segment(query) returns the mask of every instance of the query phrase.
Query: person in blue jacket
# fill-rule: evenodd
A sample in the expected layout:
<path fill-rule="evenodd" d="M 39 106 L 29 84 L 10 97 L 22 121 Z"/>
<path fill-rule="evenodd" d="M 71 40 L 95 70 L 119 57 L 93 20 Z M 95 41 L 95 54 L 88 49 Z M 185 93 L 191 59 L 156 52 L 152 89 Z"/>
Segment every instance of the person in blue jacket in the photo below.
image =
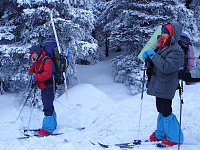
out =
<path fill-rule="evenodd" d="M 180 36 L 182 32 L 182 26 L 178 23 L 172 23 L 168 25 L 162 25 L 161 33 L 161 37 L 157 41 L 157 46 L 156 50 L 150 49 L 144 52 L 142 56 L 144 60 L 150 60 L 150 66 L 147 70 L 148 80 L 147 85 L 147 95 L 151 95 L 156 97 L 156 103 L 157 111 L 159 112 L 157 120 L 157 128 L 150 137 L 150 141 L 162 141 L 161 143 L 168 146 L 172 146 L 179 143 L 179 123 L 176 117 L 172 112 L 172 100 L 174 97 L 177 88 L 179 84 L 178 73 L 179 68 L 183 66 L 184 62 L 184 54 L 181 48 L 178 43 Z M 180 138 L 180 142 L 182 145 L 184 137 L 181 130 Z"/>

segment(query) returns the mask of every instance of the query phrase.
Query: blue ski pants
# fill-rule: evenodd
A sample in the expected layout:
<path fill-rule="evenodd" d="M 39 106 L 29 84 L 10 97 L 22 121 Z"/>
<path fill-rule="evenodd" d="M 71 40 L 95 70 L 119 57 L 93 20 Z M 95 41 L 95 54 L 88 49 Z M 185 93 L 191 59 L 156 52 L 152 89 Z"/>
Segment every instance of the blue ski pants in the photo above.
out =
<path fill-rule="evenodd" d="M 43 107 L 44 115 L 47 116 L 52 116 L 54 111 L 53 100 L 54 102 L 54 96 L 53 87 L 49 88 L 47 88 L 42 90 L 41 93 L 42 97 Z"/>
<path fill-rule="evenodd" d="M 157 130 L 154 132 L 157 139 L 161 140 L 165 138 L 166 137 L 170 142 L 174 142 L 178 143 L 179 141 L 179 123 L 176 117 L 172 112 L 172 101 L 171 99 L 167 99 L 156 97 L 156 104 L 157 110 L 159 113 L 157 120 Z M 184 137 L 181 129 L 180 140 L 180 142 L 182 145 Z"/>
<path fill-rule="evenodd" d="M 157 139 L 161 140 L 165 138 L 165 137 L 171 142 L 173 142 L 178 143 L 179 141 L 179 123 L 175 115 L 172 112 L 168 117 L 164 117 L 160 112 L 157 119 L 157 130 L 154 131 L 156 132 L 154 132 Z M 184 139 L 184 136 L 182 131 L 181 129 L 180 138 L 180 144 L 182 144 Z"/>
<path fill-rule="evenodd" d="M 47 88 L 41 91 L 43 105 L 43 109 L 45 117 L 44 116 L 43 123 L 42 128 L 43 128 L 49 132 L 54 132 L 54 131 L 57 126 L 57 119 L 56 112 L 54 110 L 54 104 L 53 106 L 54 96 L 53 87 L 49 87 L 51 88 Z"/>
<path fill-rule="evenodd" d="M 57 126 L 57 117 L 55 111 L 54 111 L 52 116 L 46 116 L 44 117 L 43 122 L 42 128 L 48 131 L 48 132 L 52 132 L 51 133 L 55 131 L 55 129 Z"/>

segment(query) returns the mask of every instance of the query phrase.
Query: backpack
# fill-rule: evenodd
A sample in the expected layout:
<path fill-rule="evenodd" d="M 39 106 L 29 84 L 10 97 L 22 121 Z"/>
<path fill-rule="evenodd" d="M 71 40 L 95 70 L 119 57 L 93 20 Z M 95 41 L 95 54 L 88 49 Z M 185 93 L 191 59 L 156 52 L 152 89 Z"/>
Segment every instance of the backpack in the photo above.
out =
<path fill-rule="evenodd" d="M 191 49 L 190 48 L 191 44 L 192 45 L 190 41 L 190 38 L 186 35 L 188 34 L 183 33 L 182 32 L 179 40 L 178 43 L 182 49 L 185 55 L 184 60 L 184 64 L 183 69 L 188 71 L 188 70 L 190 66 L 188 66 L 188 62 L 191 58 L 193 60 L 194 58 L 193 53 L 192 51 L 192 55 L 190 54 L 189 54 Z"/>
<path fill-rule="evenodd" d="M 66 72 L 67 66 L 65 65 L 70 65 L 69 64 L 68 57 L 66 57 L 60 54 L 58 50 L 57 44 L 55 38 L 49 38 L 45 40 L 44 40 L 42 44 L 43 49 L 47 54 L 43 60 L 43 66 L 44 68 L 45 61 L 51 59 L 53 62 L 55 66 L 55 71 L 53 72 L 52 73 L 54 77 L 55 83 L 59 85 L 64 83 L 64 79 L 63 72 Z M 52 83 L 52 77 L 46 81 L 45 84 Z M 66 64 L 66 60 L 67 60 L 67 64 Z M 67 80 L 68 82 L 68 77 Z"/>
<path fill-rule="evenodd" d="M 182 33 L 181 34 L 180 38 L 178 42 L 183 51 L 185 55 L 184 56 L 184 64 L 183 69 L 179 70 L 179 76 L 184 76 L 189 72 L 187 71 L 191 71 L 193 69 L 194 65 L 194 49 L 190 41 L 190 38 L 186 35 L 188 34 Z M 187 80 L 186 85 L 188 85 L 192 84 L 191 82 L 190 84 L 190 79 L 191 81 L 192 82 L 192 81 L 191 77 L 187 77 Z M 183 75 L 181 74 L 184 74 L 185 75 Z M 181 77 L 180 79 L 182 79 Z"/>

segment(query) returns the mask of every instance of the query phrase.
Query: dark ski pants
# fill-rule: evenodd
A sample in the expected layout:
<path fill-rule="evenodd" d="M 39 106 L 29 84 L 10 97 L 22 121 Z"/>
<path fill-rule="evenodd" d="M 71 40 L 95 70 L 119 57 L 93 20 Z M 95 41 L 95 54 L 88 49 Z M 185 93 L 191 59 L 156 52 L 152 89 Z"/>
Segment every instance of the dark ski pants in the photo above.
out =
<path fill-rule="evenodd" d="M 44 89 L 41 91 L 43 106 L 44 115 L 47 116 L 52 116 L 54 111 L 53 100 L 54 102 L 54 96 L 53 87 L 48 88 Z"/>
<path fill-rule="evenodd" d="M 169 116 L 172 112 L 172 105 L 171 107 L 172 103 L 172 100 L 171 99 L 167 99 L 156 97 L 156 103 L 157 111 L 159 112 L 165 117 Z"/>

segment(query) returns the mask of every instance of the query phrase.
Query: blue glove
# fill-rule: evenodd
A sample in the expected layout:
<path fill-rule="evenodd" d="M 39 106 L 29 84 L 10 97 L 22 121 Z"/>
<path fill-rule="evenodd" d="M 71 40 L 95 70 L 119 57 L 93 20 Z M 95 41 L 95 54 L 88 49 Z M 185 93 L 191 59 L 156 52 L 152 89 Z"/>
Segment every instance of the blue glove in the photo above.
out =
<path fill-rule="evenodd" d="M 143 60 L 147 59 L 149 57 L 151 59 L 153 59 L 154 55 L 156 55 L 156 54 L 153 49 L 149 49 L 145 51 L 142 56 Z"/>
<path fill-rule="evenodd" d="M 36 74 L 37 73 L 33 73 L 33 74 L 29 76 L 28 80 L 30 81 L 28 82 L 35 82 L 36 80 L 35 81 L 34 77 Z"/>

